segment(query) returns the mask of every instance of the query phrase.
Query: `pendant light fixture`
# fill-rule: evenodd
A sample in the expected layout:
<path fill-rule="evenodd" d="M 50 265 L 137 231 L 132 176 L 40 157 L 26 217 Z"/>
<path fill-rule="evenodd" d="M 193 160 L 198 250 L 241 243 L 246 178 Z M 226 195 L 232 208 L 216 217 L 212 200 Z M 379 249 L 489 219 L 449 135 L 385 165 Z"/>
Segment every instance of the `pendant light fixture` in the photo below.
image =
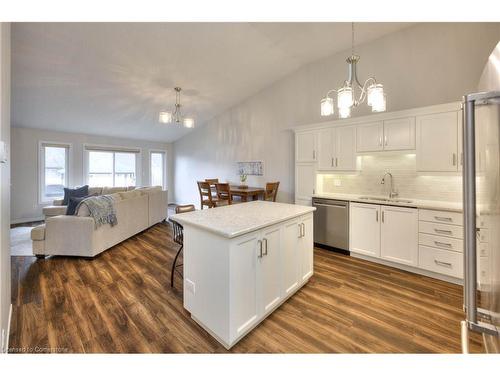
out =
<path fill-rule="evenodd" d="M 168 111 L 161 111 L 159 114 L 159 122 L 167 124 L 170 123 L 181 123 L 182 121 L 184 127 L 189 128 L 194 128 L 194 119 L 189 117 L 182 117 L 181 111 L 180 94 L 182 90 L 180 87 L 175 87 L 174 89 L 176 93 L 176 99 L 174 109 L 172 112 Z"/>
<path fill-rule="evenodd" d="M 352 109 L 362 103 L 366 100 L 368 105 L 371 106 L 372 112 L 382 112 L 386 110 L 386 97 L 382 84 L 378 83 L 374 77 L 368 78 L 362 86 L 357 76 L 357 64 L 360 59 L 360 56 L 354 54 L 354 23 L 351 24 L 352 40 L 351 56 L 347 58 L 348 68 L 348 79 L 344 81 L 343 86 L 337 89 L 329 90 L 326 95 L 321 101 L 321 116 L 329 116 L 334 114 L 335 110 L 334 100 L 330 96 L 333 92 L 337 92 L 337 105 L 340 118 L 347 118 L 351 116 Z M 360 90 L 359 95 L 355 92 Z"/>

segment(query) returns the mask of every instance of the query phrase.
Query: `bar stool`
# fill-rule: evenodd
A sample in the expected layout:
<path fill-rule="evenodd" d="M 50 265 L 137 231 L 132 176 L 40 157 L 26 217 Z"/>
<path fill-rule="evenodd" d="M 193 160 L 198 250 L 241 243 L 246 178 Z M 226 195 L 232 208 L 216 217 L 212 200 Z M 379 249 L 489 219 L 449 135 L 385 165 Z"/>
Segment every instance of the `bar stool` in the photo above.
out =
<path fill-rule="evenodd" d="M 180 245 L 180 247 L 177 252 L 172 264 L 171 273 L 171 288 L 174 284 L 174 275 L 176 268 L 182 266 L 182 264 L 176 265 L 179 256 L 183 249 L 183 226 L 174 220 L 171 220 L 173 227 L 173 238 L 174 242 Z M 191 204 L 187 205 L 180 205 L 175 208 L 176 214 L 180 214 L 188 212 L 195 211 L 195 206 Z"/>

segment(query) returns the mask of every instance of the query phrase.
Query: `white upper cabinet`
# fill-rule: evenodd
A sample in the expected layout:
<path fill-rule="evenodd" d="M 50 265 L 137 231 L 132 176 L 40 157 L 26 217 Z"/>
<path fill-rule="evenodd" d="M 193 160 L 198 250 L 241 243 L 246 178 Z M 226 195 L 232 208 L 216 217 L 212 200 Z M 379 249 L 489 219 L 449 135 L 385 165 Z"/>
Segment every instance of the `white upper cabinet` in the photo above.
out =
<path fill-rule="evenodd" d="M 295 199 L 296 203 L 298 203 L 309 204 L 312 198 L 312 195 L 315 194 L 316 180 L 316 171 L 315 164 L 311 163 L 306 163 L 302 164 L 296 164 L 295 173 Z"/>
<path fill-rule="evenodd" d="M 383 151 L 383 122 L 382 121 L 360 125 L 357 126 L 357 152 Z"/>
<path fill-rule="evenodd" d="M 343 171 L 354 170 L 356 169 L 355 127 L 351 126 L 349 127 L 339 127 L 320 130 L 318 133 L 318 153 L 317 157 L 318 163 L 318 170 L 339 170 Z"/>
<path fill-rule="evenodd" d="M 410 150 L 415 149 L 415 117 L 408 117 L 406 118 L 394 119 L 358 125 L 357 128 L 357 152 L 366 152 L 398 150 Z"/>
<path fill-rule="evenodd" d="M 417 137 L 416 141 L 417 157 L 417 171 L 432 172 L 452 172 L 460 170 L 460 160 L 461 156 L 458 150 L 460 121 L 458 111 L 449 112 L 426 115 L 416 117 L 416 133 Z"/>
<path fill-rule="evenodd" d="M 409 118 L 404 118 L 384 121 L 384 150 L 410 150 L 415 149 L 415 120 L 414 116 Z"/>
<path fill-rule="evenodd" d="M 391 261 L 413 266 L 418 266 L 418 210 L 413 208 L 408 208 L 389 206 L 381 206 L 381 258 Z"/>
<path fill-rule="evenodd" d="M 316 161 L 316 133 L 311 131 L 312 132 L 302 132 L 296 134 L 296 162 L 312 162 Z"/>

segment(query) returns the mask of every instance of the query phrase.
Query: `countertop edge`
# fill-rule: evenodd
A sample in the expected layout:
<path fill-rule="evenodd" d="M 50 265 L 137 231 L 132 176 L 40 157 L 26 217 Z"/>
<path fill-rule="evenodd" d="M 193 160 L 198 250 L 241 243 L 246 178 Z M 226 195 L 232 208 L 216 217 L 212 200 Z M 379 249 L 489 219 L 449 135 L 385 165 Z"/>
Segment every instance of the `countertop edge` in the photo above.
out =
<path fill-rule="evenodd" d="M 304 211 L 296 214 L 286 216 L 286 217 L 264 223 L 261 225 L 255 226 L 249 229 L 245 229 L 237 232 L 230 233 L 224 232 L 202 225 L 188 221 L 186 221 L 181 218 L 175 218 L 177 222 L 184 226 L 191 226 L 202 229 L 228 239 L 232 239 L 261 229 L 299 217 L 306 214 L 314 212 L 317 209 L 314 207 L 300 206 L 304 208 Z"/>

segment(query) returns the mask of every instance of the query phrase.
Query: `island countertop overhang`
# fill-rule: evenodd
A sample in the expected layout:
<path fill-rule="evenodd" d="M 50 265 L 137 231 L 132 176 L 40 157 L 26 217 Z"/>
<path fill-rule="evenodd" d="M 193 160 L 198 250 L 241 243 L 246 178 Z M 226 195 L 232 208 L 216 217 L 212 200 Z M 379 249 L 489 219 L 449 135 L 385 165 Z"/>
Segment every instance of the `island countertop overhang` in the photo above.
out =
<path fill-rule="evenodd" d="M 274 202 L 262 201 L 247 202 L 249 203 L 236 204 L 215 208 L 190 212 L 171 216 L 170 218 L 184 226 L 192 226 L 203 229 L 226 238 L 233 238 L 276 224 L 313 212 L 315 209 L 314 207 Z"/>

